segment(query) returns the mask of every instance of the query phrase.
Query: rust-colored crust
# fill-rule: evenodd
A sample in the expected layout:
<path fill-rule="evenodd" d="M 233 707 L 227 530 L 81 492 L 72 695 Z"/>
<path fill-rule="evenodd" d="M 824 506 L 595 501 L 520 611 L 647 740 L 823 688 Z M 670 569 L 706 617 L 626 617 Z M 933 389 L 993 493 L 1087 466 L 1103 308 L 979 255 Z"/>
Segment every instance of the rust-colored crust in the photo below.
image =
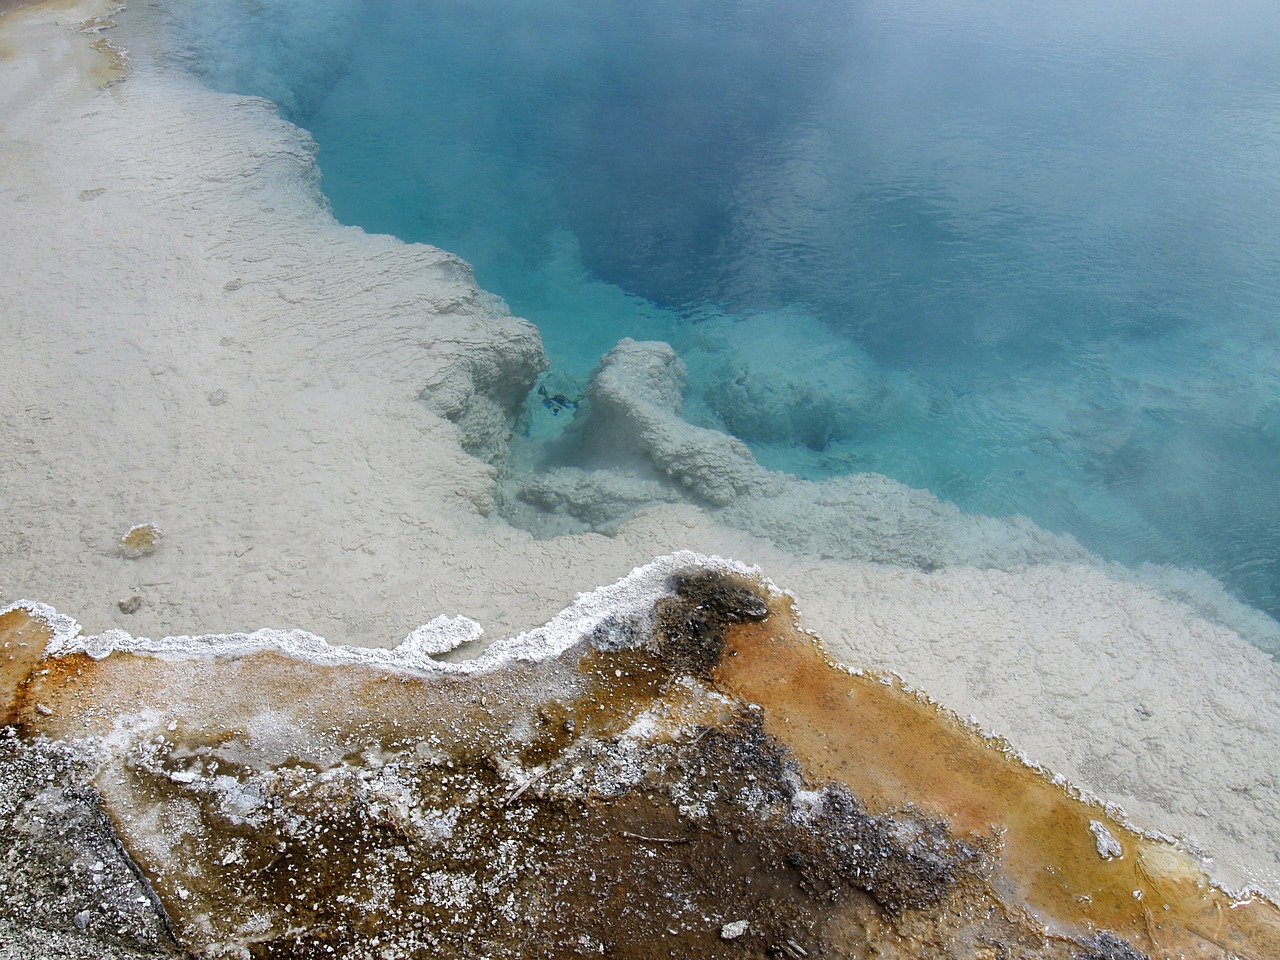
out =
<path fill-rule="evenodd" d="M 1192 858 L 1163 842 L 1144 837 L 1010 754 L 1006 746 L 985 737 L 891 678 L 847 673 L 828 659 L 817 641 L 798 630 L 792 611 L 783 608 L 766 622 L 730 626 L 726 654 L 714 674 L 718 689 L 764 707 L 765 730 L 787 744 L 813 779 L 845 782 L 873 813 L 914 804 L 946 819 L 958 833 L 999 833 L 1001 885 L 1011 897 L 1061 928 L 1075 932 L 1101 928 L 1119 933 L 1154 955 L 1280 957 L 1280 911 L 1261 899 L 1240 903 L 1216 888 Z M 1122 856 L 1103 859 L 1090 826 L 1100 822 L 1122 847 Z"/>
<path fill-rule="evenodd" d="M 48 630 L 20 610 L 0 619 L 9 718 L 28 734 L 102 744 L 94 780 L 129 852 L 157 891 L 183 949 L 293 958 L 362 954 L 378 946 L 390 957 L 502 956 L 568 957 L 603 950 L 610 956 L 754 956 L 1131 958 L 1145 956 L 1259 960 L 1280 955 L 1280 911 L 1264 900 L 1237 902 L 1213 887 L 1194 860 L 1168 844 L 1143 837 L 892 679 L 851 673 L 829 661 L 818 642 L 800 629 L 788 601 L 734 575 L 690 569 L 645 617 L 599 629 L 553 661 L 510 664 L 489 674 L 422 677 L 363 667 L 319 666 L 272 653 L 220 659 L 74 655 L 33 660 Z M 1101 837 L 1119 844 L 1120 855 L 1103 858 Z M 723 936 L 738 919 L 748 922 L 741 939 Z"/>
<path fill-rule="evenodd" d="M 20 689 L 37 665 L 51 637 L 51 631 L 48 625 L 22 608 L 16 608 L 0 615 L 0 725 L 11 725 L 17 720 Z"/>

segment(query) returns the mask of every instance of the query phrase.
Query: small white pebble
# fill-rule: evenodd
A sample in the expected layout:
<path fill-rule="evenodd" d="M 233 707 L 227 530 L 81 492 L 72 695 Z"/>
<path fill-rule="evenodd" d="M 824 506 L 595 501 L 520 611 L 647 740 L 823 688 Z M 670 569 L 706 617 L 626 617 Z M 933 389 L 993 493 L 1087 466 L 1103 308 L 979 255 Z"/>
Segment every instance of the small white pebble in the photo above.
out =
<path fill-rule="evenodd" d="M 1108 861 L 1123 858 L 1123 847 L 1103 823 L 1097 820 L 1091 820 L 1089 828 L 1094 837 L 1098 855 L 1103 859 Z"/>
<path fill-rule="evenodd" d="M 740 938 L 747 932 L 748 926 L 748 920 L 739 920 L 727 923 L 721 926 L 720 937 L 724 940 L 734 940 Z"/>

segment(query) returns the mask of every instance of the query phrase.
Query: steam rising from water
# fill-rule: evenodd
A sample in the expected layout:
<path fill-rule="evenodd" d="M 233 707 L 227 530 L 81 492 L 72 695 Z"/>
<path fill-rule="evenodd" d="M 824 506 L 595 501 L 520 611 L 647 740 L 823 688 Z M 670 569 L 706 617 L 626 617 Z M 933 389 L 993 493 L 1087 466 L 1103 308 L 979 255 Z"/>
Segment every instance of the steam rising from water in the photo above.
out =
<path fill-rule="evenodd" d="M 244 5 L 178 4 L 176 46 L 214 85 L 270 96 L 319 140 L 326 190 L 340 219 L 454 250 L 475 263 L 478 279 L 539 325 L 553 360 L 549 394 L 575 398 L 598 358 L 623 336 L 671 341 L 690 367 L 685 416 L 744 438 L 765 465 L 811 477 L 876 470 L 986 514 L 1022 513 L 1114 560 L 1203 566 L 1261 609 L 1280 611 L 1280 521 L 1274 508 L 1280 471 L 1280 345 L 1274 320 L 1280 296 L 1280 73 L 1274 64 L 1280 19 L 1273 6 L 1241 0 L 1210 15 L 1194 4 L 987 4 L 950 0 L 891 3 L 524 4 L 510 0 Z M 526 456 L 534 470 L 574 461 L 562 448 Z M 534 440 L 563 425 L 539 407 Z"/>

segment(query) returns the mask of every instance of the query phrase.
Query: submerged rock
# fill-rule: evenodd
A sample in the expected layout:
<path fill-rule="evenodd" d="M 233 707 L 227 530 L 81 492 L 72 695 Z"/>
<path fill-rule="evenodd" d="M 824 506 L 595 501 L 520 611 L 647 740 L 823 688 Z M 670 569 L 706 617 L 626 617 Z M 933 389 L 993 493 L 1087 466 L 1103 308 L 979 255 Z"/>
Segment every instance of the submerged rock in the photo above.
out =
<path fill-rule="evenodd" d="M 646 467 L 675 484 L 699 501 L 720 507 L 740 497 L 756 495 L 778 489 L 781 479 L 760 466 L 742 441 L 721 432 L 692 425 L 679 417 L 685 368 L 668 343 L 621 340 L 601 361 L 588 384 L 586 413 L 575 423 L 585 461 Z"/>
<path fill-rule="evenodd" d="M 502 463 L 507 457 L 509 440 L 536 380 L 548 363 L 537 329 L 527 321 L 507 316 L 494 304 L 488 317 L 467 319 L 475 329 L 440 338 L 430 344 L 431 368 L 418 397 L 432 410 L 458 426 L 460 442 L 467 452 L 487 462 Z M 442 255 L 445 263 L 474 287 L 469 267 L 462 261 Z"/>
<path fill-rule="evenodd" d="M 892 681 L 838 669 L 797 625 L 786 596 L 722 563 L 689 568 L 670 561 L 639 570 L 600 599 L 586 597 L 550 625 L 468 664 L 435 664 L 423 639 L 397 653 L 344 650 L 283 633 L 272 650 L 248 636 L 151 642 L 121 634 L 87 639 L 22 607 L 0 614 L 5 643 L 59 633 L 41 661 L 29 655 L 12 671 L 7 757 L 60 757 L 54 780 L 0 764 L 0 775 L 16 778 L 14 830 L 49 829 L 48 809 L 75 809 L 94 850 L 112 851 L 131 920 L 102 924 L 80 896 L 50 898 L 37 871 L 19 871 L 34 925 L 135 954 L 225 957 L 655 957 L 826 956 L 1209 957 L 1277 955 L 1280 912 L 1262 900 L 1235 900 L 1212 887 L 1196 863 L 1170 845 L 1141 836 Z M 44 842 L 49 876 L 85 860 L 84 844 Z M 1095 847 L 1100 825 L 1120 852 L 1104 860 Z"/>
<path fill-rule="evenodd" d="M 955 565 L 1007 568 L 1043 562 L 1091 562 L 1090 554 L 1071 538 L 1041 529 L 1023 517 L 997 518 L 965 513 L 953 504 L 880 475 L 866 473 L 812 481 L 765 469 L 742 441 L 721 431 L 689 423 L 681 414 L 686 367 L 669 344 L 623 339 L 600 360 L 568 432 L 550 446 L 540 468 L 504 478 L 503 511 L 512 521 L 542 535 L 589 530 L 611 533 L 646 505 L 684 500 L 710 510 L 716 519 L 801 555 L 895 563 L 928 570 Z"/>

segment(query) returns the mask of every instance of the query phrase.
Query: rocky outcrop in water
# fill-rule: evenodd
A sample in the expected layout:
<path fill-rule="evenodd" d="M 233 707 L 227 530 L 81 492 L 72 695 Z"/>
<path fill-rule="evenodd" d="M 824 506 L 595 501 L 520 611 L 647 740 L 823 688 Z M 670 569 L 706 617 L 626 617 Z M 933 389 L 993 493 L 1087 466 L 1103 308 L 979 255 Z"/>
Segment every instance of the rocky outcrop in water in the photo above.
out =
<path fill-rule="evenodd" d="M 1040 562 L 1087 562 L 1090 555 L 1071 538 L 1047 532 L 1021 517 L 999 519 L 965 513 L 944 500 L 873 473 L 810 481 L 765 469 L 742 441 L 716 430 L 694 425 L 681 416 L 686 367 L 669 344 L 624 339 L 600 361 L 567 435 L 553 446 L 544 468 L 506 481 L 508 514 L 535 530 L 550 523 L 540 512 L 573 519 L 583 527 L 608 531 L 646 504 L 684 499 L 713 510 L 716 518 L 803 555 L 890 562 L 927 570 L 949 565 L 1007 567 Z"/>
<path fill-rule="evenodd" d="M 470 454 L 491 463 L 505 462 L 510 440 L 526 400 L 538 376 L 548 365 L 537 328 L 523 320 L 503 316 L 498 322 L 487 324 L 471 336 L 444 334 L 432 341 L 431 350 L 434 365 L 418 397 L 433 411 L 458 426 L 461 445 Z"/>

